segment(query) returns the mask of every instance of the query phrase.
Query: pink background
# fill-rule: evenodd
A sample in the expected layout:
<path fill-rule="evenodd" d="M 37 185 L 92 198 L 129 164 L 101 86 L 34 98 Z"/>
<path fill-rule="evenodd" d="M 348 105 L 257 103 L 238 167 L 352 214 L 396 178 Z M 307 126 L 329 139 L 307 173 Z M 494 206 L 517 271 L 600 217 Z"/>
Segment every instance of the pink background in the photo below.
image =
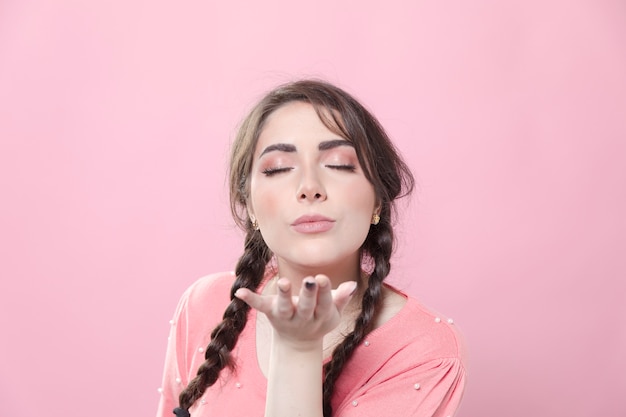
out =
<path fill-rule="evenodd" d="M 180 293 L 193 281 L 205 273 L 231 269 L 241 249 L 241 237 L 229 217 L 225 181 L 226 157 L 235 126 L 259 94 L 275 84 L 302 76 L 321 76 L 352 91 L 378 115 L 414 169 L 420 188 L 404 211 L 393 281 L 455 320 L 467 337 L 471 357 L 469 386 L 460 417 L 626 416 L 626 40 L 626 3 L 620 0 L 538 1 L 370 1 L 266 2 L 3 0 L 0 4 L 0 405 L 2 416 L 154 415 L 169 321 Z"/>

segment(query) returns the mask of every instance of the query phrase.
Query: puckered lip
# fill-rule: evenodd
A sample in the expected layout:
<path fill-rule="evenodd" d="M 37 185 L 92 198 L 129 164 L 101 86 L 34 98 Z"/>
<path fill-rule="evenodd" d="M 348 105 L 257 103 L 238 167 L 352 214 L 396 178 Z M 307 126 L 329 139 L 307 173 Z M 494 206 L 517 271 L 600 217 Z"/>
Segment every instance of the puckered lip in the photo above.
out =
<path fill-rule="evenodd" d="M 301 216 L 294 221 L 291 225 L 294 226 L 305 223 L 322 222 L 334 222 L 334 220 L 324 216 L 317 214 L 309 214 Z"/>

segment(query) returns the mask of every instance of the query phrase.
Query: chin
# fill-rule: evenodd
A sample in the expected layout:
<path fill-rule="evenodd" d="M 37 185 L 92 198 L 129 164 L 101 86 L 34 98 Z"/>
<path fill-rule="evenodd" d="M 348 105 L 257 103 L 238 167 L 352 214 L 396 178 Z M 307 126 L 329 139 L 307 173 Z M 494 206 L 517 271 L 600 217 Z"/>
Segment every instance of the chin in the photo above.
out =
<path fill-rule="evenodd" d="M 330 246 L 321 247 L 317 246 L 314 248 L 301 248 L 293 250 L 285 256 L 280 256 L 286 262 L 294 264 L 302 268 L 318 269 L 319 270 L 329 268 L 343 264 L 352 259 L 356 260 L 359 256 L 358 248 L 353 251 L 346 251 L 345 248 L 338 248 Z"/>

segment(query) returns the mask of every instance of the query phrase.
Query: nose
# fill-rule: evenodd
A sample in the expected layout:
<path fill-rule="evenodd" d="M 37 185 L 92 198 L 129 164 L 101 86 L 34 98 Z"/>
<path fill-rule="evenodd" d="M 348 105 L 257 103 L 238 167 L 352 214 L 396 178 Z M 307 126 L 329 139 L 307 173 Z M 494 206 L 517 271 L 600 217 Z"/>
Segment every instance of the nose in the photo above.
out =
<path fill-rule="evenodd" d="M 326 190 L 317 174 L 313 170 L 309 169 L 303 173 L 297 192 L 297 197 L 299 201 L 306 202 L 325 201 L 327 197 Z"/>

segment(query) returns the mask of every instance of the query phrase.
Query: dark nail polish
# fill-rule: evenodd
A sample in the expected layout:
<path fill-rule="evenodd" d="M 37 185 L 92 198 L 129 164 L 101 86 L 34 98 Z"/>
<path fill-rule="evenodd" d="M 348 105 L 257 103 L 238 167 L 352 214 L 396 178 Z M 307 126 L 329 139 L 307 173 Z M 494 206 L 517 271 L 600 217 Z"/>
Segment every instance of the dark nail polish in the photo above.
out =
<path fill-rule="evenodd" d="M 305 284 L 305 288 L 308 290 L 312 290 L 315 286 L 316 283 L 313 281 L 306 281 Z"/>

